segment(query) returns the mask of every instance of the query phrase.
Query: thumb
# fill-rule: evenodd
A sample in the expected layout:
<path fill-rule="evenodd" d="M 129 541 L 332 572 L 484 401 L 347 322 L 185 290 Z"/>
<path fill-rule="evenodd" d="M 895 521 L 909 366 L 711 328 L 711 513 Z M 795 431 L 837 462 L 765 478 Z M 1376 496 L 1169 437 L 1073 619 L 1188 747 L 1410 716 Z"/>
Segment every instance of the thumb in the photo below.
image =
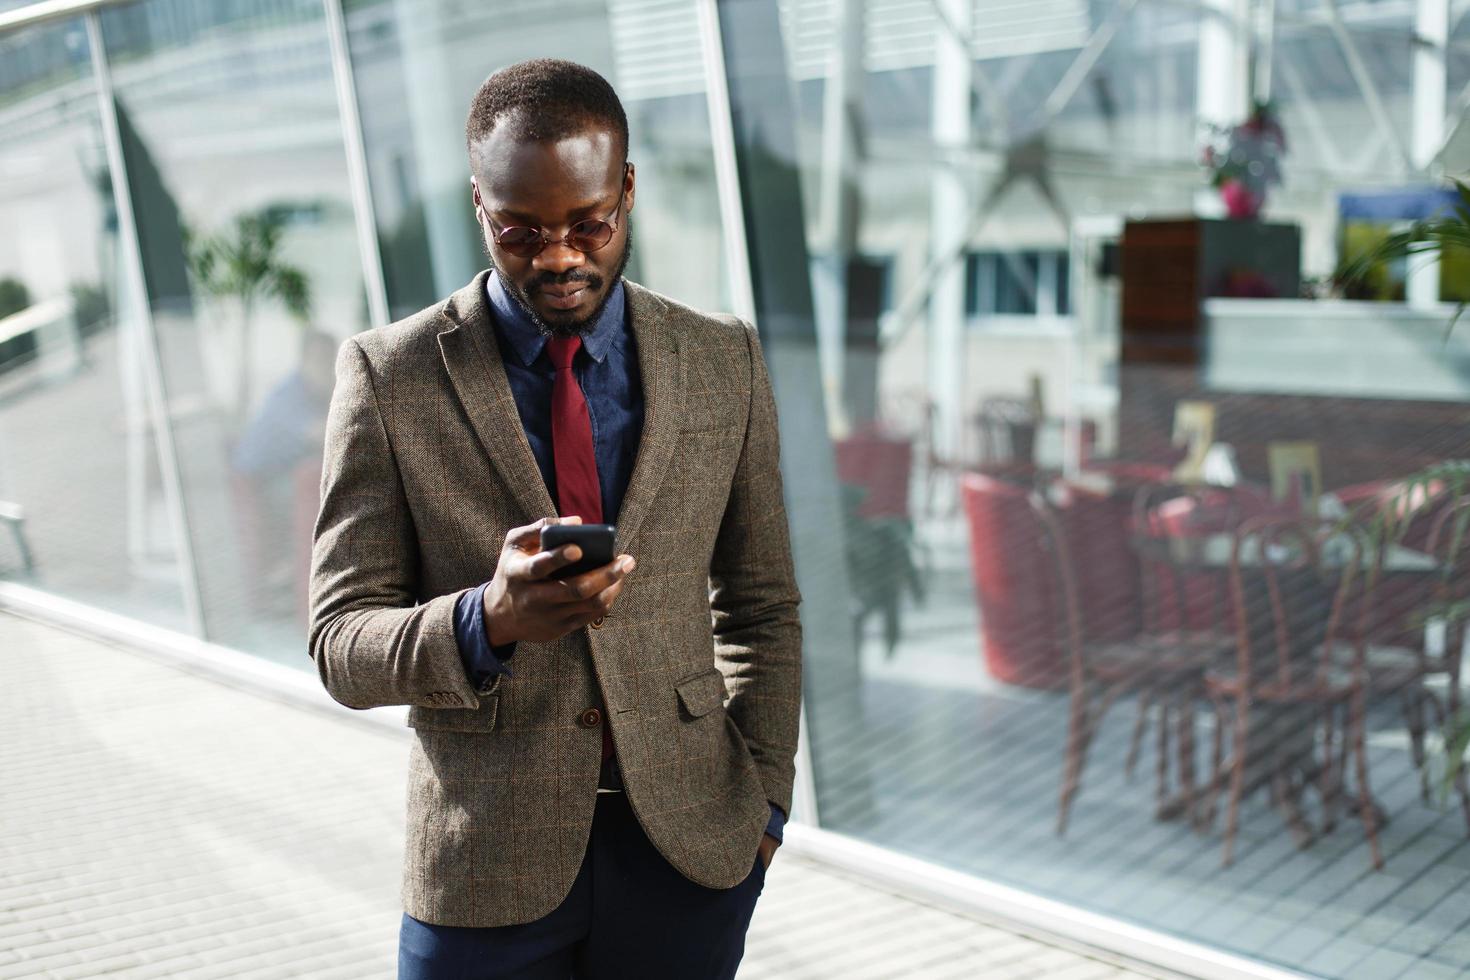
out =
<path fill-rule="evenodd" d="M 513 528 L 506 534 L 505 545 L 519 550 L 535 552 L 539 550 L 539 538 L 541 528 L 556 520 L 542 517 L 532 524 Z"/>

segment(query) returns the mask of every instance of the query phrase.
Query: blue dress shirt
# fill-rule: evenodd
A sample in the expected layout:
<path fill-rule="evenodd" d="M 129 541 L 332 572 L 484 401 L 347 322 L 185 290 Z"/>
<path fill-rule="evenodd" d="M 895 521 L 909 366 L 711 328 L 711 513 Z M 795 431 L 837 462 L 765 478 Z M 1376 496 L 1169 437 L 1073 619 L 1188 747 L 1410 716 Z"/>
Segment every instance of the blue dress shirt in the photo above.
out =
<path fill-rule="evenodd" d="M 625 292 L 621 280 L 613 286 L 606 303 L 573 362 L 573 372 L 582 389 L 590 417 L 605 523 L 615 523 L 634 465 L 643 425 L 644 405 L 635 339 L 627 321 Z M 557 498 L 551 431 L 551 402 L 556 371 L 545 351 L 547 338 L 506 291 L 493 271 L 486 285 L 490 315 L 507 378 L 528 441 L 542 478 L 554 502 Z M 514 655 L 515 643 L 491 647 L 484 624 L 484 584 L 464 595 L 456 605 L 454 620 L 457 644 L 469 678 L 477 688 L 497 674 L 512 675 L 506 662 Z M 767 833 L 780 841 L 786 817 L 773 803 Z"/>

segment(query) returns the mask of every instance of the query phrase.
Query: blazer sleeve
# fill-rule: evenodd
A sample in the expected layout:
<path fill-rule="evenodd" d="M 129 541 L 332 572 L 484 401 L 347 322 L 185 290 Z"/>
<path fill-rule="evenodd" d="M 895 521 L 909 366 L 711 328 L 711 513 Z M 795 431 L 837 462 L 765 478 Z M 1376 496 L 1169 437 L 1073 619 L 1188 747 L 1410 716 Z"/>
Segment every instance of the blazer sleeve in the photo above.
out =
<path fill-rule="evenodd" d="M 476 708 L 480 704 L 462 663 L 455 632 L 454 611 L 464 590 L 418 603 L 418 543 L 399 471 L 381 414 L 367 356 L 357 341 L 350 339 L 340 347 L 326 429 L 320 510 L 314 532 L 310 583 L 309 650 L 325 688 L 341 704 L 361 709 L 385 705 Z"/>
<path fill-rule="evenodd" d="M 715 654 L 729 693 L 727 712 L 744 738 L 754 760 L 767 797 L 784 815 L 790 812 L 800 714 L 802 633 L 798 612 L 800 597 L 796 584 L 779 465 L 779 442 L 775 402 L 755 328 L 744 324 L 750 364 L 750 401 L 744 442 L 709 569 Z"/>

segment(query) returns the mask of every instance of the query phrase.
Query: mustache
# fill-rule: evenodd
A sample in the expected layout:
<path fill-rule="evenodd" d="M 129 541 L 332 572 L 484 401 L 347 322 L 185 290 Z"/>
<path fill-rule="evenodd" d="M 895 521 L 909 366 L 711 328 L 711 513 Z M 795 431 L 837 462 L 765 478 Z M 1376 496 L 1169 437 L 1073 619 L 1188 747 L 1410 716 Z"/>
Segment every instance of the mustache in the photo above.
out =
<path fill-rule="evenodd" d="M 575 284 L 583 284 L 592 288 L 597 288 L 601 286 L 603 281 L 601 277 L 595 273 L 585 270 L 572 270 L 562 274 L 556 274 L 545 272 L 539 274 L 525 286 L 527 293 L 533 293 L 548 287 L 557 287 Z"/>

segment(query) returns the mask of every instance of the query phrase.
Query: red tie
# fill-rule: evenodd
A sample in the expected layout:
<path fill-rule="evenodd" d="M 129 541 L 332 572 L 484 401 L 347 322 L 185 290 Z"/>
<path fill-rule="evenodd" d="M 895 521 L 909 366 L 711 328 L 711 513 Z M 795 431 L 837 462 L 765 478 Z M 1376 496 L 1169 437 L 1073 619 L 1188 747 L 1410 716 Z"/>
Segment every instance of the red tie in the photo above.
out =
<path fill-rule="evenodd" d="M 552 440 L 559 512 L 563 516 L 580 516 L 585 524 L 602 523 L 601 496 L 589 413 L 583 392 L 572 371 L 573 360 L 582 343 L 580 337 L 558 337 L 549 338 L 547 347 L 549 356 L 556 370 L 552 399 Z M 605 716 L 602 723 L 602 758 L 604 762 L 612 756 L 613 748 L 609 728 Z"/>
<path fill-rule="evenodd" d="M 590 418 L 583 393 L 572 371 L 574 357 L 581 345 L 581 338 L 575 337 L 552 337 L 548 342 L 548 354 L 556 370 L 552 399 L 552 437 L 559 512 L 563 516 L 580 516 L 586 524 L 601 523 L 602 517 L 600 485 L 597 472 Z"/>

